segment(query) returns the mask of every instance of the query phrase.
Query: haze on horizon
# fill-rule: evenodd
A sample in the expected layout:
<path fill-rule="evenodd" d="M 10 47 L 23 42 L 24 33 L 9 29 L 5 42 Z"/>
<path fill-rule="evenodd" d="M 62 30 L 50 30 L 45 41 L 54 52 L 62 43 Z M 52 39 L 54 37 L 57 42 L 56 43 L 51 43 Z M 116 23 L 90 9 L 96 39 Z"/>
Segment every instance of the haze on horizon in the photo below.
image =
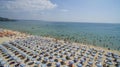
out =
<path fill-rule="evenodd" d="M 0 0 L 0 16 L 4 17 L 17 19 L 32 20 L 38 20 L 55 21 L 62 21 L 79 22 L 94 22 L 111 23 L 120 23 L 120 0 Z"/>

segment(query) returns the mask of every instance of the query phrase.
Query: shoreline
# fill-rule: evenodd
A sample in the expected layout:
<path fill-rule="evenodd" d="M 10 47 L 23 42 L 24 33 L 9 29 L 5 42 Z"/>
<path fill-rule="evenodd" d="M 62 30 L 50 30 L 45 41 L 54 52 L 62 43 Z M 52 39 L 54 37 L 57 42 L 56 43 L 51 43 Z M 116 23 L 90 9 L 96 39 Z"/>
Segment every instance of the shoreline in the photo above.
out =
<path fill-rule="evenodd" d="M 6 40 L 7 38 L 7 41 L 11 41 L 16 39 L 19 38 L 25 38 L 31 36 L 37 36 L 39 35 L 34 35 L 22 32 L 12 30 L 4 29 L 2 30 L 7 31 L 9 31 L 15 34 L 15 35 L 9 37 L 5 37 L 7 36 L 1 38 L 0 36 L 0 41 L 3 41 L 1 42 L 0 43 L 0 44 Z M 114 52 L 112 51 L 119 52 L 118 50 L 110 49 L 104 47 L 96 46 L 90 44 L 86 44 L 74 42 L 70 42 L 72 43 L 85 46 L 97 48 L 109 51 L 110 51 Z M 56 41 L 60 41 L 66 43 L 64 42 L 68 42 L 70 41 L 65 41 L 60 39 L 54 38 L 47 36 L 41 36 L 41 37 L 46 38 L 50 39 L 48 38 L 55 40 Z"/>
<path fill-rule="evenodd" d="M 5 42 L 11 43 L 17 41 L 19 43 L 19 41 L 23 42 L 28 40 L 30 43 L 32 42 L 33 44 L 30 44 L 34 47 L 32 47 L 28 45 L 25 46 L 28 46 L 27 49 L 24 45 L 26 44 L 21 44 L 15 45 L 18 46 L 24 46 L 24 47 L 20 49 L 26 48 L 25 49 L 27 50 L 25 51 L 33 52 L 33 55 L 35 51 L 35 55 L 38 57 L 41 56 L 41 52 L 42 50 L 39 51 L 38 47 L 45 46 L 46 44 L 46 47 L 47 45 L 46 49 L 48 48 L 52 48 L 49 46 L 50 45 L 49 42 L 50 40 L 50 43 L 56 44 L 60 44 L 62 46 L 68 46 L 65 50 L 68 51 L 70 51 L 70 55 L 71 54 L 73 50 L 73 52 L 74 54 L 74 51 L 78 50 L 76 53 L 75 51 L 75 57 L 76 55 L 79 56 L 79 52 L 80 51 L 82 55 L 81 54 L 81 58 L 78 59 L 80 60 L 84 58 L 87 58 L 85 60 L 87 61 L 85 62 L 84 62 L 82 66 L 84 67 L 92 61 L 85 55 L 88 53 L 92 51 L 93 51 L 93 54 L 95 51 L 95 56 L 93 56 L 93 64 L 92 65 L 93 67 L 97 67 L 96 64 L 96 59 L 100 60 L 98 59 L 99 57 L 99 55 L 103 57 L 101 63 L 102 65 L 106 64 L 105 65 L 107 64 L 104 62 L 108 61 L 105 59 L 110 58 L 106 56 L 108 53 L 108 56 L 110 52 L 110 54 L 112 53 L 113 55 L 113 53 L 118 55 L 120 58 L 120 52 L 116 50 L 109 50 L 106 48 L 96 46 L 79 43 L 71 42 L 70 43 L 67 41 L 55 39 L 56 38 L 46 37 L 41 36 L 26 34 L 27 33 L 23 33 L 16 31 L 9 30 L 5 29 L 2 29 L 6 31 L 7 31 L 8 35 L 9 35 L 8 31 L 12 31 L 11 32 L 10 34 L 14 34 L 13 33 L 15 34 L 7 37 L 7 36 L 0 37 L 0 42 L 1 40 L 0 45 L 1 43 L 3 47 Z M 68 60 L 66 61 L 66 65 L 69 65 L 69 62 L 75 58 L 73 55 L 71 58 L 71 60 Z M 47 53 L 48 52 L 44 49 L 43 48 L 43 52 Z M 61 47 L 56 48 L 52 49 L 53 50 L 59 49 Z M 21 60 L 23 62 L 21 62 L 23 65 L 25 60 Z M 55 63 L 51 63 L 54 65 L 51 67 L 55 67 Z M 116 63 L 112 61 L 113 65 L 117 64 Z M 41 42 L 40 43 L 38 42 L 40 38 Z M 56 58 L 59 56 L 54 56 L 54 58 Z M 78 64 L 76 63 L 73 65 L 76 67 L 78 67 L 74 65 Z M 37 42 L 40 44 L 34 44 L 35 43 Z M 59 62 L 63 60 L 59 59 L 58 62 L 59 60 Z M 61 56 L 61 53 L 58 53 L 58 55 L 60 54 Z M 59 51 L 63 51 L 63 50 L 59 50 Z M 88 56 L 91 58 L 92 56 Z M 47 44 L 49 44 L 48 47 Z M 30 38 L 30 42 L 29 40 Z M 43 39 L 43 43 L 42 41 Z M 8 44 L 7 46 L 9 46 Z M 101 54 L 102 52 L 102 56 Z M 65 57 L 64 55 L 63 57 Z M 113 57 L 112 59 L 114 59 Z M 41 60 L 40 62 L 42 62 Z M 37 52 L 39 53 L 36 53 Z M 68 55 L 69 57 L 69 54 Z"/>

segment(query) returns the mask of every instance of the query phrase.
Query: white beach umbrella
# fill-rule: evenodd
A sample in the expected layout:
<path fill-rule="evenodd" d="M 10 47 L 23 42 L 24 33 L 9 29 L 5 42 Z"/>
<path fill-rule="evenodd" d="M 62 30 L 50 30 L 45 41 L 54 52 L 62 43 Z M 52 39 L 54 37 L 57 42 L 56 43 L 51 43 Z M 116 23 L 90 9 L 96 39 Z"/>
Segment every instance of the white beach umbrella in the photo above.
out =
<path fill-rule="evenodd" d="M 117 62 L 120 63 L 120 59 L 117 59 Z"/>
<path fill-rule="evenodd" d="M 8 62 L 2 61 L 1 64 L 3 65 L 7 63 Z"/>
<path fill-rule="evenodd" d="M 0 62 L 4 59 L 0 58 Z"/>
<path fill-rule="evenodd" d="M 107 57 L 106 59 L 111 61 L 113 59 L 111 57 Z"/>
<path fill-rule="evenodd" d="M 102 67 L 102 64 L 101 63 L 97 63 L 96 66 L 98 67 Z"/>
<path fill-rule="evenodd" d="M 77 67 L 82 67 L 82 65 L 83 64 L 79 63 L 78 62 Z"/>

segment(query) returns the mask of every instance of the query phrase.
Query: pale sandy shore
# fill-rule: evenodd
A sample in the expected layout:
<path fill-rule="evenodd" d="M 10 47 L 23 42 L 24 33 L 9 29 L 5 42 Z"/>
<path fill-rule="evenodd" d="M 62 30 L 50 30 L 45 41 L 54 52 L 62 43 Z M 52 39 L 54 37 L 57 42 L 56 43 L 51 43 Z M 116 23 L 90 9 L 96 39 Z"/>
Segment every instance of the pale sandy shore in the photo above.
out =
<path fill-rule="evenodd" d="M 7 41 L 11 40 L 11 38 L 7 37 L 0 37 L 0 44 Z"/>
<path fill-rule="evenodd" d="M 46 45 L 47 47 L 45 47 L 50 49 L 53 50 L 53 51 L 57 49 L 53 47 L 53 49 L 51 49 L 51 46 L 49 46 L 50 45 L 50 43 L 52 44 L 55 44 L 57 42 L 57 43 L 62 45 L 57 48 L 58 49 L 58 48 L 61 48 L 62 49 L 61 47 L 66 46 L 65 44 L 68 44 L 68 47 L 70 47 L 70 49 L 69 48 L 65 49 L 66 51 L 69 51 L 70 49 L 73 49 L 73 52 L 76 51 L 75 53 L 75 56 L 73 56 L 71 58 L 72 61 L 76 56 L 80 56 L 78 55 L 81 51 L 83 51 L 83 56 L 81 56 L 81 58 L 78 59 L 81 60 L 84 57 L 84 55 L 86 55 L 90 50 L 93 50 L 93 52 L 97 51 L 97 52 L 93 58 L 94 61 L 93 62 L 92 66 L 89 67 L 97 67 L 95 63 L 96 63 L 96 61 L 98 58 L 100 52 L 99 51 L 103 51 L 102 55 L 103 57 L 101 58 L 102 61 L 101 62 L 102 65 L 105 64 L 105 61 L 107 57 L 106 55 L 107 53 L 114 53 L 120 56 L 120 52 L 115 50 L 109 50 L 107 48 L 103 48 L 103 47 L 92 46 L 92 45 L 85 45 L 80 43 L 66 43 L 63 40 L 58 40 L 56 41 L 56 39 L 53 38 L 50 38 L 50 37 L 40 37 L 40 38 L 36 38 L 36 36 L 33 35 L 28 35 L 28 34 L 21 33 L 16 31 L 11 31 L 10 29 L 9 31 L 14 32 L 15 35 L 11 36 L 10 37 L 4 36 L 3 37 L 0 37 L 0 44 L 2 44 L 3 42 L 8 42 L 8 41 L 15 41 L 15 40 L 19 40 L 20 39 L 20 42 L 22 39 L 23 41 L 27 39 L 29 40 L 29 37 L 32 38 L 30 40 L 32 40 L 33 39 L 34 40 L 28 43 L 30 44 L 31 47 L 29 48 L 29 45 L 23 45 L 22 43 L 21 45 L 16 45 L 16 46 L 23 46 L 23 47 L 27 52 L 33 52 L 34 53 L 34 50 L 35 52 L 38 52 L 39 55 L 38 54 L 36 58 L 39 58 L 40 54 L 42 51 L 44 52 L 43 50 L 39 50 L 39 49 L 42 46 Z M 90 57 L 91 57 L 91 55 L 88 56 L 86 59 L 86 61 L 84 62 L 84 64 L 82 65 L 82 67 L 86 67 L 87 64 L 88 64 L 88 62 L 90 61 Z M 113 64 L 113 66 L 111 65 L 110 67 L 115 67 L 115 65 L 116 63 L 115 63 L 112 61 Z M 34 44 L 34 43 L 38 42 L 39 45 L 35 45 L 34 46 L 32 44 Z M 66 61 L 66 65 L 68 65 L 70 60 L 68 60 Z M 45 42 L 46 42 L 46 40 L 51 41 L 47 43 L 44 43 L 44 40 L 45 40 Z M 50 67 L 57 67 L 55 66 L 55 62 L 51 64 L 53 64 L 53 66 Z M 27 66 L 24 67 L 34 67 L 34 65 L 31 66 L 29 66 L 26 64 Z M 78 67 L 76 66 L 77 64 L 76 62 L 73 67 Z M 24 60 L 23 59 L 21 63 L 23 63 L 24 64 L 25 59 Z M 75 50 L 77 49 L 77 47 L 81 47 L 78 49 L 78 51 Z M 61 55 L 61 53 L 57 53 L 58 55 Z M 39 39 L 41 40 L 43 40 L 43 41 L 41 41 L 39 42 Z M 61 61 L 61 59 L 58 59 L 58 61 Z M 63 50 L 59 50 L 59 51 L 64 51 L 64 49 Z M 71 54 L 72 52 L 71 52 L 72 50 L 69 52 Z M 61 67 L 64 67 L 64 65 L 62 65 Z M 34 39 L 35 37 L 37 40 Z M 5 46 L 5 47 L 8 48 L 8 47 Z M 63 57 L 66 57 L 63 55 Z M 114 60 L 114 58 L 111 59 Z M 38 66 L 38 67 L 41 67 L 41 66 Z M 71 48 L 72 46 L 73 48 Z M 74 47 L 76 48 L 74 49 Z M 84 50 L 83 48 L 85 48 Z M 54 56 L 56 58 L 56 56 Z M 48 61 L 47 63 L 49 63 Z M 19 57 L 18 55 L 17 56 Z M 39 61 L 42 62 L 42 61 Z M 41 44 L 41 43 L 43 43 Z M 69 46 L 69 45 L 71 45 Z M 38 47 L 40 47 L 38 48 Z M 9 49 L 11 49 L 9 48 Z M 17 49 L 19 49 L 17 48 Z M 68 54 L 68 55 L 70 55 Z M 5 60 L 7 60 L 5 59 Z M 11 67 L 13 67 L 11 66 Z M 6 30 L 5 30 L 6 31 Z M 49 44 L 48 43 L 49 43 Z M 4 45 L 3 45 L 4 46 Z M 8 45 L 9 46 L 9 45 Z M 14 46 L 14 45 L 13 46 Z M 48 45 L 48 46 L 47 45 Z M 27 46 L 27 47 L 26 47 Z M 16 48 L 16 47 L 15 47 Z M 21 48 L 20 48 L 21 49 Z M 45 50 L 46 51 L 46 50 Z M 10 53 L 11 53 L 11 52 Z M 20 52 L 21 53 L 21 52 Z M 45 52 L 46 53 L 46 52 Z M 13 53 L 12 53 L 13 54 Z M 54 53 L 53 53 L 54 54 Z M 3 57 L 3 56 L 2 56 Z M 102 67 L 103 67 L 103 66 Z"/>
<path fill-rule="evenodd" d="M 25 37 L 30 35 L 23 33 L 16 31 L 15 31 L 4 29 L 3 28 L 1 32 L 1 28 L 0 30 L 0 44 L 4 42 L 14 40 L 18 38 L 25 38 Z M 7 35 L 8 33 L 8 37 Z M 2 34 L 1 35 L 1 33 L 2 33 Z M 2 36 L 2 37 L 1 38 L 1 36 Z"/>

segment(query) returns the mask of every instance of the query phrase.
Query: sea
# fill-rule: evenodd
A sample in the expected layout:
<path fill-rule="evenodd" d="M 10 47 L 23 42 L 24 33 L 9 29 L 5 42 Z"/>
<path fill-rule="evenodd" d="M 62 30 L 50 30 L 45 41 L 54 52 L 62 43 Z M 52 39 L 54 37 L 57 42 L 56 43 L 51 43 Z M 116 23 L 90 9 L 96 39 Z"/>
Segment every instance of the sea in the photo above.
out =
<path fill-rule="evenodd" d="M 70 42 L 74 42 L 81 43 L 86 45 L 90 45 L 102 47 L 112 50 L 116 50 L 120 51 L 120 24 L 114 23 L 96 23 L 80 22 L 56 22 L 46 21 L 30 20 L 21 20 L 17 21 L 0 21 L 0 28 L 13 30 L 22 32 L 34 35 L 44 36 L 51 37 L 58 39 L 63 40 Z"/>

